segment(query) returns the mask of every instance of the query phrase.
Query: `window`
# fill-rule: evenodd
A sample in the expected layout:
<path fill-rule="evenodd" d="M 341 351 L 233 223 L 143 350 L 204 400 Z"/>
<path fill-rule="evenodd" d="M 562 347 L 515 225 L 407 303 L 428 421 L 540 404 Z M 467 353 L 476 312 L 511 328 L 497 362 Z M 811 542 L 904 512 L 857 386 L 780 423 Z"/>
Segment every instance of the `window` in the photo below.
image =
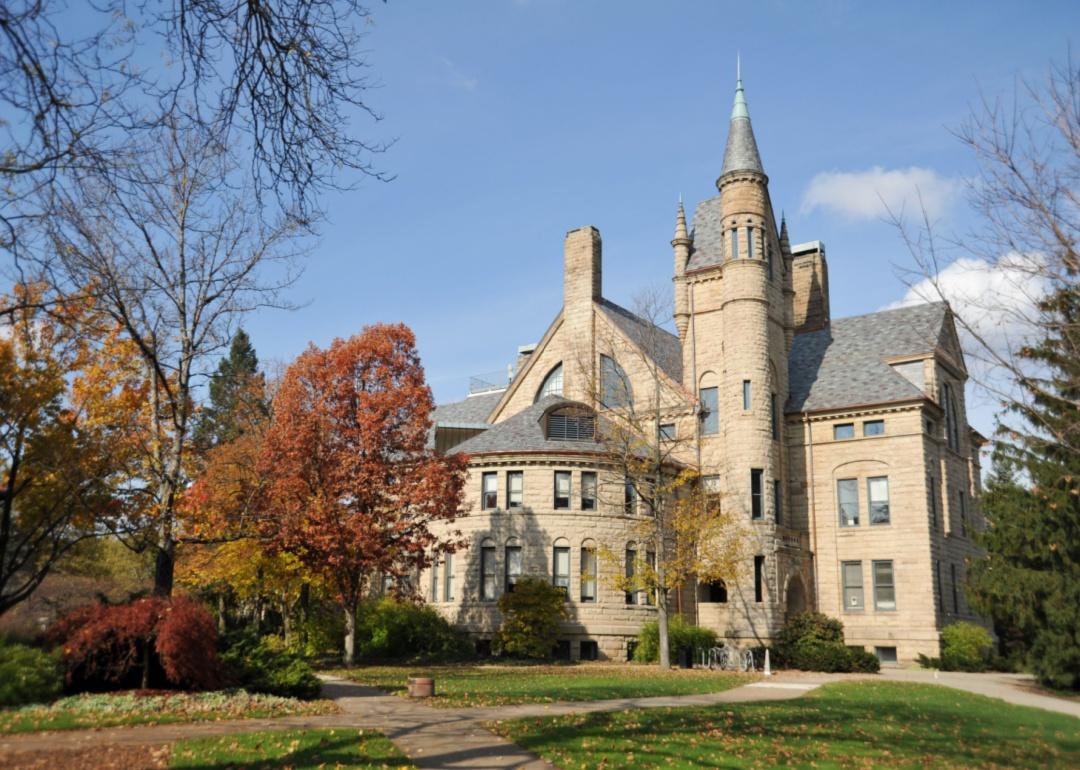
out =
<path fill-rule="evenodd" d="M 656 553 L 651 551 L 646 551 L 645 562 L 648 567 L 652 570 L 652 574 L 655 574 L 656 562 Z M 655 596 L 653 591 L 643 591 L 643 603 L 649 605 L 653 605 Z"/>
<path fill-rule="evenodd" d="M 885 561 L 872 561 L 872 568 L 875 610 L 892 611 L 896 610 L 895 589 L 893 570 L 893 563 L 890 559 Z"/>
<path fill-rule="evenodd" d="M 732 259 L 740 259 L 738 228 L 734 228 L 730 231 L 731 237 L 731 247 Z"/>
<path fill-rule="evenodd" d="M 494 544 L 489 541 L 485 541 L 481 547 L 480 574 L 481 601 L 494 601 L 496 597 L 496 552 Z"/>
<path fill-rule="evenodd" d="M 430 601 L 433 603 L 438 602 L 439 598 L 438 559 L 437 553 L 433 558 L 430 567 L 431 571 L 430 576 Z"/>
<path fill-rule="evenodd" d="M 704 601 L 708 603 L 727 603 L 728 599 L 728 594 L 725 581 L 719 580 L 705 585 L 706 591 Z"/>
<path fill-rule="evenodd" d="M 593 640 L 584 640 L 580 642 L 580 660 L 587 661 L 595 661 L 599 660 L 599 650 L 598 643 Z"/>
<path fill-rule="evenodd" d="M 443 583 L 443 593 L 444 601 L 449 602 L 454 600 L 453 581 L 453 554 L 447 553 L 444 558 Z"/>
<path fill-rule="evenodd" d="M 523 504 L 523 471 L 511 471 L 507 473 L 507 508 L 520 508 Z"/>
<path fill-rule="evenodd" d="M 863 436 L 873 436 L 884 435 L 884 420 L 875 420 L 871 421 L 865 421 L 863 424 Z"/>
<path fill-rule="evenodd" d="M 895 664 L 898 662 L 897 653 L 897 649 L 895 646 L 891 647 L 884 647 L 876 646 L 874 649 L 879 662 L 884 665 Z"/>
<path fill-rule="evenodd" d="M 570 640 L 557 640 L 553 652 L 554 659 L 568 661 L 571 659 L 570 646 Z"/>
<path fill-rule="evenodd" d="M 860 561 L 842 562 L 842 573 L 844 604 L 844 611 L 860 611 L 864 609 L 864 604 L 862 570 Z"/>
<path fill-rule="evenodd" d="M 581 510 L 596 510 L 597 488 L 597 474 L 594 472 L 582 472 L 581 477 Z"/>
<path fill-rule="evenodd" d="M 837 482 L 840 521 L 840 525 L 846 527 L 859 525 L 858 485 L 856 479 L 842 479 Z"/>
<path fill-rule="evenodd" d="M 513 591 L 522 574 L 522 548 L 515 540 L 507 544 L 505 551 L 505 586 L 504 590 L 508 593 Z"/>
<path fill-rule="evenodd" d="M 538 401 L 549 395 L 559 396 L 563 396 L 563 371 L 562 364 L 558 363 L 546 376 L 538 391 L 534 401 Z"/>
<path fill-rule="evenodd" d="M 958 491 L 958 496 L 960 519 L 960 524 L 961 536 L 967 536 L 967 522 L 966 499 L 965 494 L 962 490 Z"/>
<path fill-rule="evenodd" d="M 950 565 L 951 575 L 951 589 L 954 614 L 959 614 L 957 571 L 956 564 L 954 563 Z"/>
<path fill-rule="evenodd" d="M 659 426 L 660 439 L 666 441 L 674 441 L 676 438 L 676 427 L 675 423 L 664 423 Z"/>
<path fill-rule="evenodd" d="M 711 496 L 719 496 L 721 491 L 720 475 L 708 475 L 701 477 L 702 488 L 705 494 Z"/>
<path fill-rule="evenodd" d="M 597 588 L 598 570 L 597 551 L 595 545 L 589 540 L 581 546 L 581 602 L 586 603 L 595 603 L 597 598 Z"/>
<path fill-rule="evenodd" d="M 935 561 L 935 575 L 937 591 L 938 608 L 941 612 L 945 612 L 944 599 L 944 595 L 942 583 L 941 565 L 941 561 Z"/>
<path fill-rule="evenodd" d="M 754 259 L 754 232 L 753 228 L 747 227 L 747 259 Z"/>
<path fill-rule="evenodd" d="M 568 408 L 551 412 L 546 419 L 546 437 L 551 440 L 564 441 L 592 441 L 595 437 L 595 419 L 592 413 L 580 408 Z"/>
<path fill-rule="evenodd" d="M 571 491 L 571 473 L 568 471 L 556 471 L 554 475 L 554 509 L 569 509 L 570 505 Z"/>
<path fill-rule="evenodd" d="M 770 422 L 771 438 L 775 440 L 779 439 L 779 427 L 777 405 L 777 397 L 775 393 L 771 393 L 770 396 Z"/>
<path fill-rule="evenodd" d="M 767 263 L 767 271 L 769 280 L 773 278 L 773 256 L 770 248 L 768 239 L 766 237 L 763 241 L 763 247 Z"/>
<path fill-rule="evenodd" d="M 565 595 L 569 597 L 570 573 L 570 549 L 568 545 L 562 545 L 556 544 L 553 550 L 553 585 L 558 588 L 562 589 Z"/>
<path fill-rule="evenodd" d="M 762 555 L 756 555 L 754 558 L 754 578 L 755 602 L 761 603 L 764 599 L 764 577 L 765 557 Z"/>
<path fill-rule="evenodd" d="M 938 526 L 938 496 L 936 478 L 931 476 L 929 479 L 929 491 L 930 499 L 929 503 L 931 524 L 932 529 L 936 530 Z"/>
<path fill-rule="evenodd" d="M 620 365 L 614 359 L 601 354 L 601 400 L 604 406 L 611 408 L 627 406 L 632 400 L 632 390 L 629 380 Z"/>
<path fill-rule="evenodd" d="M 870 525 L 890 523 L 888 477 L 874 477 L 867 480 L 867 484 L 870 520 Z"/>
<path fill-rule="evenodd" d="M 482 510 L 491 510 L 498 507 L 497 498 L 497 473 L 493 472 L 486 472 L 482 474 Z"/>
<path fill-rule="evenodd" d="M 762 485 L 763 469 L 751 469 L 751 519 L 761 519 L 763 515 L 762 494 Z"/>
<path fill-rule="evenodd" d="M 701 388 L 700 394 L 701 396 L 701 430 L 703 435 L 712 435 L 719 432 L 718 391 L 716 387 Z"/>
<path fill-rule="evenodd" d="M 743 380 L 742 387 L 743 410 L 746 411 L 751 409 L 751 380 Z"/>
<path fill-rule="evenodd" d="M 775 521 L 778 525 L 782 523 L 782 489 L 780 480 L 774 479 L 773 482 L 773 491 L 774 515 Z"/>
<path fill-rule="evenodd" d="M 955 451 L 959 451 L 959 432 L 957 408 L 951 385 L 947 383 L 942 383 L 939 393 L 939 403 L 945 414 L 947 446 Z"/>
<path fill-rule="evenodd" d="M 637 494 L 635 487 L 631 481 L 627 479 L 624 484 L 624 510 L 626 514 L 631 515 L 635 512 L 636 508 Z"/>
<path fill-rule="evenodd" d="M 636 567 L 637 556 L 635 548 L 629 544 L 625 553 L 625 577 L 626 579 L 625 604 L 637 604 L 637 595 L 635 591 Z"/>
<path fill-rule="evenodd" d="M 854 423 L 847 423 L 835 425 L 833 427 L 834 440 L 849 439 L 854 437 Z"/>

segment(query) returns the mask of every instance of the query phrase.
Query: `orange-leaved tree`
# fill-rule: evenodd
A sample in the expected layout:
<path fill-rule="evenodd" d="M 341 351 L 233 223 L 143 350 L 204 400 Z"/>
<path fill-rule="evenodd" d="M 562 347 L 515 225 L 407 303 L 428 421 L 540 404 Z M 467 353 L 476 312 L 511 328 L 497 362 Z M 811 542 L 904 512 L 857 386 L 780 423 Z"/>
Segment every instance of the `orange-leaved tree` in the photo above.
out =
<path fill-rule="evenodd" d="M 458 545 L 456 533 L 441 539 L 430 530 L 433 522 L 453 521 L 461 506 L 467 459 L 461 454 L 442 456 L 427 446 L 433 403 L 411 332 L 404 324 L 367 326 L 359 335 L 334 341 L 325 351 L 312 345 L 287 369 L 273 404 L 273 414 L 261 460 L 267 482 L 263 489 L 262 534 L 279 550 L 294 554 L 310 569 L 321 573 L 342 604 L 346 628 L 343 660 L 350 665 L 354 661 L 356 613 L 366 587 L 377 573 L 404 578 L 428 564 L 433 553 L 453 550 Z"/>

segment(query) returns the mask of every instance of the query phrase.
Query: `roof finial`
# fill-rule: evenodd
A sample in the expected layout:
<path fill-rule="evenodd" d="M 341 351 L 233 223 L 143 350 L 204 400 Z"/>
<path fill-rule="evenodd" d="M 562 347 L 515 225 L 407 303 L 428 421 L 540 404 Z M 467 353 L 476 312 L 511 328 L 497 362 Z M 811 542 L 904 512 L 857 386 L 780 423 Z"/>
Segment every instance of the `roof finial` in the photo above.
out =
<path fill-rule="evenodd" d="M 674 239 L 672 245 L 676 245 L 688 239 L 688 233 L 683 202 L 682 196 L 680 193 L 679 200 L 677 209 L 676 224 Z"/>
<path fill-rule="evenodd" d="M 741 53 L 737 51 L 737 83 L 741 81 Z"/>
<path fill-rule="evenodd" d="M 732 120 L 739 118 L 749 118 L 748 108 L 741 79 L 741 57 L 737 55 L 737 78 L 736 89 L 731 117 Z"/>

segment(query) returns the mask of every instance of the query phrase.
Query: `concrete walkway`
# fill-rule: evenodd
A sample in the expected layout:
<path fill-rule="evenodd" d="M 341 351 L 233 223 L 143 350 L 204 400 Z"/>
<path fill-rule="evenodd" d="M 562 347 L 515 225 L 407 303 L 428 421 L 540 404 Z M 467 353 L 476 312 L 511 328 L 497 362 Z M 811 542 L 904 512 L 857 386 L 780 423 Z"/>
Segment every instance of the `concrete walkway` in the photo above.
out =
<path fill-rule="evenodd" d="M 1044 709 L 1080 718 L 1080 701 L 1050 695 L 1039 688 L 1031 676 L 1022 674 L 990 673 L 941 672 L 924 669 L 894 669 L 882 668 L 881 677 L 893 681 L 915 682 L 941 685 L 977 694 L 1000 699 L 1013 704 Z"/>

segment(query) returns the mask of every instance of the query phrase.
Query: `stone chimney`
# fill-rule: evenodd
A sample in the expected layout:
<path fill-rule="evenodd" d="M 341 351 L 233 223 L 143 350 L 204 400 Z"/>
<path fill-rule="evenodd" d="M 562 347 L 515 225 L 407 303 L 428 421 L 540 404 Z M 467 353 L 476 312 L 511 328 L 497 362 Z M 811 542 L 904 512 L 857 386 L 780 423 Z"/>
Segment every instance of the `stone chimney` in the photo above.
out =
<path fill-rule="evenodd" d="M 573 314 L 586 310 L 590 312 L 593 301 L 600 299 L 602 290 L 601 279 L 601 239 L 599 231 L 594 226 L 586 226 L 567 233 L 564 243 L 564 313 Z"/>

